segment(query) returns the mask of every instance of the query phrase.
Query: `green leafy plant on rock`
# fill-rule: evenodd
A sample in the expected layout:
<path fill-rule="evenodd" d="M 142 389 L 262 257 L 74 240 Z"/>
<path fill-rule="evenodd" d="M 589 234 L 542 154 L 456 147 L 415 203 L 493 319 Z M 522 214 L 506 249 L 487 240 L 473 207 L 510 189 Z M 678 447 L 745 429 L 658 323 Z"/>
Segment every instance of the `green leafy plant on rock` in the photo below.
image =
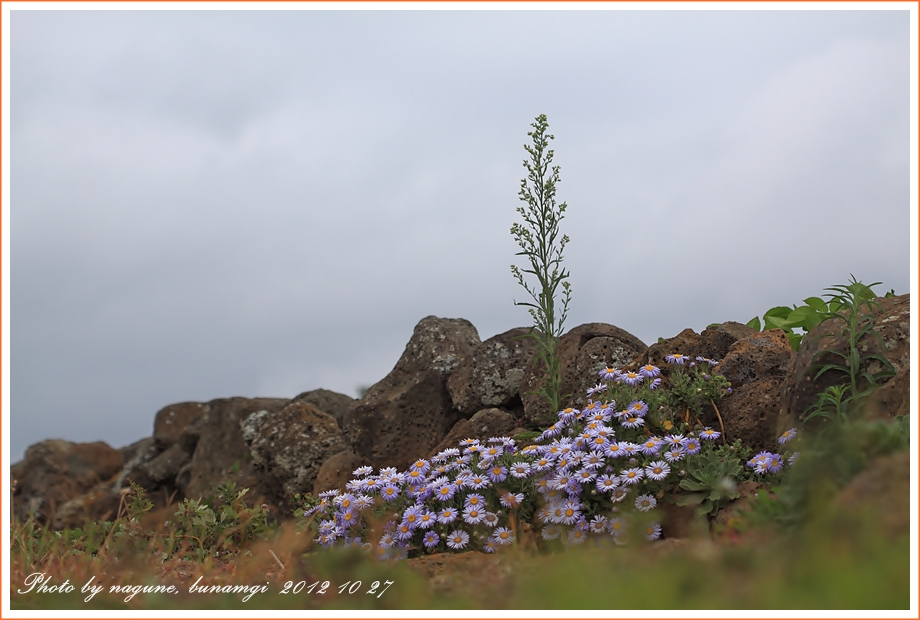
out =
<path fill-rule="evenodd" d="M 733 444 L 709 451 L 704 451 L 687 460 L 685 468 L 687 475 L 679 482 L 679 488 L 689 492 L 676 496 L 675 503 L 682 506 L 696 506 L 699 514 L 714 514 L 722 507 L 732 500 L 741 496 L 737 488 L 739 477 L 743 470 L 742 457 L 746 454 L 739 440 Z"/>
<path fill-rule="evenodd" d="M 829 386 L 819 395 L 817 401 L 805 412 L 804 421 L 817 417 L 837 417 L 846 422 L 851 418 L 852 414 L 880 385 L 880 381 L 894 376 L 895 370 L 890 361 L 882 354 L 861 355 L 859 344 L 866 338 L 873 337 L 885 351 L 886 347 L 880 335 L 874 332 L 875 318 L 874 310 L 881 311 L 881 306 L 874 300 L 876 296 L 870 288 L 881 282 L 866 285 L 857 281 L 851 274 L 851 282 L 847 285 L 839 285 L 825 289 L 833 292 L 824 296 L 831 297 L 827 307 L 834 309 L 824 314 L 822 322 L 831 319 L 840 319 L 844 324 L 842 335 L 847 344 L 844 351 L 830 349 L 819 351 L 812 358 L 816 380 L 829 371 L 839 371 L 849 379 L 848 383 Z M 840 363 L 813 363 L 821 356 L 837 357 Z M 882 370 L 871 373 L 866 364 L 873 360 L 881 364 Z M 860 310 L 864 305 L 867 311 L 860 315 Z M 865 380 L 864 387 L 860 388 L 860 380 Z M 834 336 L 830 332 L 823 337 Z"/>
<path fill-rule="evenodd" d="M 529 268 L 521 269 L 514 265 L 510 266 L 514 277 L 534 301 L 513 303 L 527 307 L 535 323 L 527 337 L 533 337 L 538 345 L 537 355 L 546 367 L 547 377 L 539 392 L 547 400 L 551 412 L 559 411 L 563 397 L 560 393 L 562 380 L 560 363 L 557 353 L 558 339 L 561 335 L 571 295 L 571 288 L 567 279 L 570 273 L 562 267 L 563 251 L 569 240 L 567 235 L 560 236 L 559 224 L 567 207 L 566 202 L 556 205 L 556 184 L 560 181 L 559 167 L 551 165 L 554 153 L 548 143 L 555 137 L 547 133 L 548 125 L 546 115 L 540 114 L 532 124 L 533 131 L 528 132 L 533 144 L 524 146 L 529 156 L 523 164 L 527 171 L 527 177 L 521 181 L 519 196 L 524 204 L 517 208 L 525 223 L 513 223 L 511 233 L 521 249 L 515 256 L 526 256 L 530 264 Z M 531 286 L 524 278 L 525 273 L 537 278 L 538 287 Z M 557 295 L 560 285 L 562 289 L 561 309 L 557 304 Z"/>

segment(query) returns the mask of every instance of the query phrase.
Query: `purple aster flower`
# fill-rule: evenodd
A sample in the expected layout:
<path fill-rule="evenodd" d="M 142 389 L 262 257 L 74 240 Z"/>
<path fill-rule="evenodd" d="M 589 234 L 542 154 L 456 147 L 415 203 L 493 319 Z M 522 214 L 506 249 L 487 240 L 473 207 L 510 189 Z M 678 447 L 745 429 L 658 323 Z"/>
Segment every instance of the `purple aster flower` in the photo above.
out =
<path fill-rule="evenodd" d="M 562 523 L 569 525 L 573 525 L 581 519 L 581 503 L 575 500 L 567 500 L 562 506 Z"/>
<path fill-rule="evenodd" d="M 609 438 L 599 434 L 595 434 L 589 439 L 587 443 L 587 447 L 592 450 L 602 451 L 601 452 L 605 451 L 609 448 L 610 444 Z"/>
<path fill-rule="evenodd" d="M 423 544 L 427 549 L 431 549 L 437 546 L 440 541 L 440 537 L 437 533 L 433 531 L 428 531 L 425 535 L 423 539 Z"/>
<path fill-rule="evenodd" d="M 490 468 L 488 472 L 488 477 L 492 482 L 497 484 L 503 482 L 507 478 L 508 470 L 505 466 L 498 465 Z"/>
<path fill-rule="evenodd" d="M 494 541 L 490 539 L 485 542 L 483 546 L 483 552 L 488 553 L 497 553 L 497 545 Z"/>
<path fill-rule="evenodd" d="M 373 474 L 373 468 L 370 466 L 363 466 L 353 471 L 353 476 L 367 476 Z"/>
<path fill-rule="evenodd" d="M 685 443 L 684 447 L 687 455 L 694 455 L 700 452 L 701 448 L 701 445 L 699 441 L 693 438 L 688 438 Z"/>
<path fill-rule="evenodd" d="M 609 520 L 607 524 L 607 529 L 610 534 L 615 537 L 620 537 L 625 533 L 626 527 L 626 523 L 622 518 L 618 517 L 614 517 Z"/>
<path fill-rule="evenodd" d="M 791 428 L 783 433 L 778 439 L 779 444 L 784 444 L 794 438 L 797 434 L 796 428 Z"/>
<path fill-rule="evenodd" d="M 789 456 L 788 459 L 788 463 L 791 467 L 792 466 L 799 456 L 800 452 L 796 452 Z"/>
<path fill-rule="evenodd" d="M 664 452 L 663 456 L 667 461 L 671 463 L 679 461 L 683 459 L 686 454 L 683 446 L 672 446 Z"/>
<path fill-rule="evenodd" d="M 484 459 L 488 459 L 489 461 L 493 461 L 505 453 L 505 448 L 502 446 L 488 446 L 487 448 L 483 448 L 482 452 L 480 452 L 480 456 Z"/>
<path fill-rule="evenodd" d="M 690 359 L 687 356 L 677 353 L 666 356 L 666 362 L 676 364 L 682 365 Z"/>
<path fill-rule="evenodd" d="M 507 508 L 512 509 L 516 508 L 520 506 L 524 499 L 524 495 L 520 493 L 514 494 L 510 492 L 506 492 L 500 497 L 500 501 L 501 505 Z"/>
<path fill-rule="evenodd" d="M 601 534 L 606 532 L 608 525 L 608 521 L 606 517 L 602 515 L 598 515 L 593 518 L 589 524 L 589 529 L 592 533 Z"/>
<path fill-rule="evenodd" d="M 455 530 L 449 534 L 447 540 L 447 545 L 453 549 L 463 549 L 469 542 L 470 538 L 468 533 L 462 530 Z"/>
<path fill-rule="evenodd" d="M 544 456 L 534 462 L 531 467 L 531 471 L 535 473 L 542 473 L 547 471 L 551 469 L 554 463 L 553 459 Z"/>
<path fill-rule="evenodd" d="M 657 523 L 653 523 L 646 527 L 645 532 L 647 539 L 651 541 L 660 538 L 661 534 L 661 526 Z"/>
<path fill-rule="evenodd" d="M 682 434 L 672 434 L 664 436 L 662 440 L 666 446 L 671 447 L 684 447 L 686 439 Z"/>
<path fill-rule="evenodd" d="M 551 489 L 564 490 L 569 485 L 572 480 L 572 476 L 564 471 L 562 471 L 557 473 L 555 477 L 551 479 L 549 485 Z"/>
<path fill-rule="evenodd" d="M 662 381 L 660 377 L 659 378 L 655 378 L 652 382 L 649 383 L 648 387 L 650 390 L 654 390 L 659 388 L 661 384 Z"/>
<path fill-rule="evenodd" d="M 598 374 L 602 380 L 612 380 L 616 379 L 620 372 L 617 368 L 607 367 L 598 372 Z"/>
<path fill-rule="evenodd" d="M 611 476 L 607 474 L 598 477 L 596 484 L 598 491 L 603 492 L 611 491 L 615 489 L 619 486 L 619 478 L 615 476 Z"/>
<path fill-rule="evenodd" d="M 648 464 L 644 470 L 647 477 L 652 480 L 658 481 L 663 480 L 667 477 L 671 470 L 667 462 L 658 460 L 660 461 L 654 461 Z"/>
<path fill-rule="evenodd" d="M 484 512 L 484 514 L 482 523 L 488 526 L 494 528 L 498 526 L 499 519 L 498 515 L 492 512 Z"/>
<path fill-rule="evenodd" d="M 378 546 L 385 549 L 391 547 L 396 543 L 395 539 L 391 533 L 385 533 L 381 538 L 378 544 Z"/>
<path fill-rule="evenodd" d="M 574 545 L 580 544 L 584 543 L 587 539 L 587 530 L 580 528 L 574 528 L 569 531 L 567 542 Z"/>
<path fill-rule="evenodd" d="M 492 535 L 492 539 L 499 545 L 507 545 L 512 543 L 514 539 L 513 531 L 506 527 L 500 527 L 495 530 Z"/>
<path fill-rule="evenodd" d="M 434 488 L 434 496 L 443 502 L 445 502 L 453 498 L 455 493 L 457 492 L 457 486 L 447 483 Z"/>
<path fill-rule="evenodd" d="M 389 482 L 381 491 L 381 495 L 385 501 L 392 501 L 398 498 L 400 494 L 400 492 L 397 486 Z"/>
<path fill-rule="evenodd" d="M 630 485 L 638 483 L 644 476 L 643 470 L 638 468 L 630 468 L 622 471 L 620 474 L 620 480 L 623 484 Z"/>
<path fill-rule="evenodd" d="M 419 470 L 413 470 L 408 471 L 405 477 L 405 482 L 411 485 L 416 485 L 423 484 L 426 478 L 424 474 Z"/>
<path fill-rule="evenodd" d="M 615 503 L 623 500 L 628 496 L 629 490 L 625 487 L 621 486 L 612 490 L 610 497 L 611 501 Z"/>
<path fill-rule="evenodd" d="M 645 416 L 648 412 L 648 405 L 644 402 L 640 400 L 633 400 L 627 409 L 630 415 L 641 417 Z"/>
<path fill-rule="evenodd" d="M 607 389 L 607 385 L 603 384 L 604 383 L 599 383 L 593 387 L 588 389 L 586 395 L 589 396 L 605 391 Z"/>
<path fill-rule="evenodd" d="M 405 522 L 401 522 L 397 527 L 394 533 L 394 537 L 399 541 L 405 541 L 412 537 L 414 533 L 414 528 L 409 524 Z"/>
<path fill-rule="evenodd" d="M 643 512 L 647 512 L 654 508 L 657 504 L 657 501 L 653 495 L 644 494 L 637 497 L 635 502 L 635 506 L 639 511 Z"/>
<path fill-rule="evenodd" d="M 721 433 L 710 428 L 706 427 L 703 431 L 700 432 L 700 439 L 703 440 L 709 441 L 717 439 L 721 436 Z"/>
<path fill-rule="evenodd" d="M 605 464 L 604 454 L 600 451 L 593 451 L 586 454 L 581 460 L 582 466 L 586 468 L 597 469 Z"/>
<path fill-rule="evenodd" d="M 531 465 L 526 462 L 514 462 L 511 467 L 511 473 L 512 477 L 520 479 L 528 477 L 531 471 Z"/>
<path fill-rule="evenodd" d="M 434 526 L 437 521 L 436 514 L 432 512 L 427 510 L 423 510 L 419 515 L 418 520 L 418 528 L 423 529 L 429 529 Z"/>
<path fill-rule="evenodd" d="M 431 467 L 430 463 L 424 459 L 419 459 L 413 463 L 410 467 L 410 471 L 419 471 L 422 475 L 427 474 Z"/>
<path fill-rule="evenodd" d="M 629 429 L 638 428 L 644 426 L 644 419 L 640 417 L 632 416 L 621 420 L 621 425 L 625 428 L 631 428 Z"/>
<path fill-rule="evenodd" d="M 582 468 L 576 472 L 574 477 L 578 482 L 583 484 L 591 482 L 595 479 L 597 475 L 594 469 L 588 468 Z"/>
<path fill-rule="evenodd" d="M 612 458 L 617 458 L 623 456 L 624 452 L 621 447 L 621 444 L 617 442 L 611 442 L 610 444 L 604 452 L 605 456 Z"/>
<path fill-rule="evenodd" d="M 449 507 L 441 509 L 438 514 L 437 521 L 442 524 L 449 524 L 453 522 L 457 519 L 459 512 L 456 508 Z"/>
<path fill-rule="evenodd" d="M 769 473 L 779 473 L 783 468 L 783 459 L 781 455 L 777 454 L 772 454 L 769 460 L 768 459 L 766 468 Z"/>
<path fill-rule="evenodd" d="M 465 480 L 463 484 L 463 488 L 477 489 L 481 489 L 489 486 L 489 482 L 487 478 L 486 478 L 480 474 L 473 474 Z"/>
<path fill-rule="evenodd" d="M 660 376 L 660 369 L 657 367 L 649 363 L 639 369 L 639 373 L 644 377 L 649 378 L 654 378 Z"/>
<path fill-rule="evenodd" d="M 639 445 L 628 442 L 620 442 L 620 448 L 622 455 L 628 458 L 632 458 L 638 456 L 641 452 L 641 448 Z"/>
<path fill-rule="evenodd" d="M 464 503 L 465 507 L 473 506 L 485 509 L 486 504 L 484 496 L 480 494 L 476 493 L 471 493 L 466 496 Z"/>
<path fill-rule="evenodd" d="M 558 539 L 561 533 L 560 528 L 554 525 L 544 526 L 541 532 L 541 537 L 545 540 L 553 540 Z"/>
<path fill-rule="evenodd" d="M 649 437 L 641 446 L 641 452 L 646 455 L 651 456 L 657 455 L 661 448 L 662 444 L 661 440 L 656 437 Z"/>
<path fill-rule="evenodd" d="M 619 381 L 625 383 L 630 386 L 635 386 L 642 382 L 643 377 L 639 373 L 630 371 L 620 374 Z"/>
<path fill-rule="evenodd" d="M 463 513 L 463 520 L 470 525 L 474 525 L 482 522 L 485 515 L 485 509 L 475 506 L 467 506 Z"/>

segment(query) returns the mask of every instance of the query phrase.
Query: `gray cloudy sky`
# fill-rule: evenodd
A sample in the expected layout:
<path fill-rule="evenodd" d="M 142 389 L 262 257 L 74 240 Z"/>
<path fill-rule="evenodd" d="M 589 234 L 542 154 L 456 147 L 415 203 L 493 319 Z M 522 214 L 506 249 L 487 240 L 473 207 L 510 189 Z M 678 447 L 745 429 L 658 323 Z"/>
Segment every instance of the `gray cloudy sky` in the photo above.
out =
<path fill-rule="evenodd" d="M 428 315 L 469 319 L 484 339 L 530 321 L 509 268 L 517 248 L 511 237 L 529 123 L 547 113 L 562 177 L 557 196 L 570 205 L 561 229 L 572 238 L 565 254 L 574 294 L 567 327 L 593 321 L 615 324 L 647 342 L 723 320 L 745 321 L 775 305 L 791 305 L 854 276 L 900 293 L 910 292 L 910 31 L 908 11 L 201 11 L 13 11 L 10 23 L 10 233 L 11 459 L 16 462 L 29 444 L 52 437 L 122 446 L 151 433 L 155 411 L 170 403 L 233 396 L 290 396 L 319 386 L 354 395 L 358 385 L 375 383 L 392 369 L 418 321 Z"/>

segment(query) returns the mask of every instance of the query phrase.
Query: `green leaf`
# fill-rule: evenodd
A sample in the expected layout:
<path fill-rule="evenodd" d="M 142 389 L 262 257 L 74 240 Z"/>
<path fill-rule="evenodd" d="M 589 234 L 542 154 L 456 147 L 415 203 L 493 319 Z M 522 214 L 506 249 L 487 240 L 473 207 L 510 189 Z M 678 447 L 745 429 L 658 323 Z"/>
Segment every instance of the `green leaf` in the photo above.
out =
<path fill-rule="evenodd" d="M 825 301 L 818 297 L 810 297 L 803 300 L 807 305 L 820 313 L 828 312 L 828 307 Z"/>
<path fill-rule="evenodd" d="M 816 311 L 809 306 L 804 306 L 794 309 L 786 318 L 789 327 L 803 327 L 811 321 L 815 320 L 816 316 Z"/>
<path fill-rule="evenodd" d="M 785 319 L 793 310 L 787 306 L 777 306 L 769 310 L 764 314 L 764 318 L 771 317 L 776 317 L 781 319 Z"/>
<path fill-rule="evenodd" d="M 765 317 L 764 331 L 771 329 L 778 328 L 782 329 L 787 330 L 791 329 L 785 320 L 781 318 L 774 316 Z"/>
<path fill-rule="evenodd" d="M 746 323 L 747 326 L 750 327 L 756 331 L 761 331 L 761 325 L 759 317 L 756 316 Z M 659 343 L 661 340 L 659 338 Z"/>
<path fill-rule="evenodd" d="M 681 494 L 675 497 L 675 503 L 680 506 L 685 506 L 699 504 L 705 500 L 706 500 L 706 493 L 689 493 L 687 494 Z"/>

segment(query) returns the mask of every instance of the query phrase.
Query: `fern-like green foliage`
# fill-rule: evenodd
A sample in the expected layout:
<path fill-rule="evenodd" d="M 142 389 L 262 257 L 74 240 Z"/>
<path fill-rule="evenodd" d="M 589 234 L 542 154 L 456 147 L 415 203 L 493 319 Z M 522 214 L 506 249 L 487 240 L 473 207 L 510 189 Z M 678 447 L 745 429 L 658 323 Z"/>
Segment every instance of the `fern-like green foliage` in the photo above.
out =
<path fill-rule="evenodd" d="M 527 133 L 533 142 L 525 147 L 529 157 L 523 161 L 528 176 L 521 181 L 519 197 L 524 204 L 516 209 L 525 222 L 512 224 L 511 233 L 522 250 L 515 255 L 527 257 L 530 267 L 522 269 L 512 264 L 511 269 L 514 277 L 534 301 L 513 303 L 527 307 L 534 323 L 528 336 L 534 338 L 538 345 L 537 354 L 547 369 L 547 378 L 540 391 L 549 404 L 551 414 L 561 409 L 561 368 L 557 353 L 558 339 L 561 335 L 571 295 L 568 272 L 562 267 L 563 251 L 570 238 L 560 234 L 559 224 L 567 207 L 566 203 L 556 204 L 556 186 L 560 180 L 559 166 L 552 166 L 553 152 L 548 143 L 555 137 L 549 134 L 546 115 L 540 114 L 532 124 L 533 131 Z M 525 273 L 537 279 L 537 286 L 533 286 L 525 280 Z M 561 306 L 557 299 L 560 286 L 562 290 Z"/>

